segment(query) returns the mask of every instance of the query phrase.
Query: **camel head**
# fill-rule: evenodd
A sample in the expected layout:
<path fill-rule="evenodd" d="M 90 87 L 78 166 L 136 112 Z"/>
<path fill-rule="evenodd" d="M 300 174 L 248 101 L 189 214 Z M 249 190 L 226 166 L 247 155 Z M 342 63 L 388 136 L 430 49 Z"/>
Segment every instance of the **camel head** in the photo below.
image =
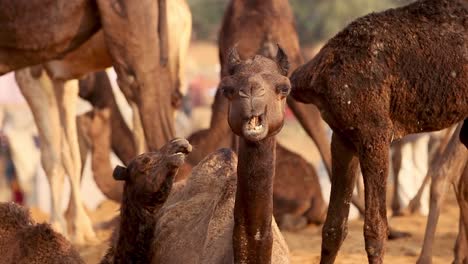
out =
<path fill-rule="evenodd" d="M 235 134 L 246 139 L 246 140 L 255 142 L 274 135 L 280 131 L 283 125 L 284 119 L 286 98 L 290 92 L 291 86 L 287 76 L 289 67 L 287 56 L 279 46 L 276 56 L 266 56 L 256 55 L 254 58 L 243 61 L 240 58 L 236 48 L 231 49 L 228 58 L 227 64 L 229 75 L 222 79 L 220 86 L 224 95 L 229 101 L 229 106 L 228 123 Z"/>
<path fill-rule="evenodd" d="M 114 169 L 113 176 L 115 180 L 125 181 L 124 190 L 124 196 L 129 197 L 140 205 L 147 207 L 152 207 L 165 202 L 171 190 L 173 181 L 179 167 L 183 165 L 186 157 L 191 151 L 192 147 L 187 140 L 178 138 L 172 140 L 166 144 L 158 151 L 150 152 L 141 154 L 131 161 L 128 167 L 118 166 Z"/>

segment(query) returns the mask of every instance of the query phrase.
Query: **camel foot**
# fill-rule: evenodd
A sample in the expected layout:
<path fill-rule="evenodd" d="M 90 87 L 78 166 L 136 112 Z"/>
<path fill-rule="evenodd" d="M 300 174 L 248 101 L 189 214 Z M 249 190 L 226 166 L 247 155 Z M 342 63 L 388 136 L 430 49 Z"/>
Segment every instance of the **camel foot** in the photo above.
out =
<path fill-rule="evenodd" d="M 297 231 L 302 229 L 306 227 L 307 225 L 307 220 L 305 217 L 301 216 L 298 217 L 293 215 L 287 214 L 280 218 L 282 219 L 281 220 L 279 226 L 281 230 L 290 231 Z"/>
<path fill-rule="evenodd" d="M 53 230 L 61 234 L 66 238 L 68 239 L 67 225 L 64 219 L 63 218 L 61 219 L 51 220 L 50 223 L 52 224 L 50 224 Z"/>
<path fill-rule="evenodd" d="M 389 227 L 388 239 L 390 240 L 394 240 L 402 238 L 411 237 L 411 233 L 407 232 L 400 231 L 390 228 Z"/>
<path fill-rule="evenodd" d="M 416 263 L 417 264 L 432 264 L 432 260 L 430 256 L 420 256 Z"/>
<path fill-rule="evenodd" d="M 415 212 L 419 211 L 421 207 L 421 203 L 419 199 L 417 200 L 412 200 L 410 201 L 408 206 L 408 210 L 410 214 L 414 214 Z"/>
<path fill-rule="evenodd" d="M 96 244 L 98 240 L 94 231 L 92 225 L 91 221 L 87 214 L 83 211 L 82 213 L 78 213 L 74 219 L 72 219 L 72 242 L 77 245 Z"/>

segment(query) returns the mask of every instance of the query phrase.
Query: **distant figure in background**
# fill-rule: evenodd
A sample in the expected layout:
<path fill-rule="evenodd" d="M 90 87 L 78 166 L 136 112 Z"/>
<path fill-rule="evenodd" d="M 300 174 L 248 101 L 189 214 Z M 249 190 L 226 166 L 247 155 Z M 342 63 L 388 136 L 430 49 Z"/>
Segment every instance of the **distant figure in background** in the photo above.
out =
<path fill-rule="evenodd" d="M 11 158 L 7 137 L 0 131 L 0 154 L 3 165 L 2 168 L 3 169 L 2 176 L 6 181 L 6 186 L 1 186 L 9 188 L 10 197 L 7 201 L 13 201 L 19 204 L 23 205 L 24 201 L 24 196 L 20 185 L 18 180 L 16 176 L 16 172 L 15 167 Z"/>
<path fill-rule="evenodd" d="M 37 130 L 30 110 L 19 90 L 13 73 L 9 73 L 0 77 L 0 110 L 2 118 L 0 121 L 0 126 L 4 134 L 8 139 L 8 145 L 9 153 L 14 165 L 15 177 L 16 181 L 21 188 L 24 194 L 24 205 L 31 206 L 37 205 L 37 195 L 35 187 L 36 183 L 36 175 L 40 166 L 40 154 L 33 137 L 37 136 Z"/>

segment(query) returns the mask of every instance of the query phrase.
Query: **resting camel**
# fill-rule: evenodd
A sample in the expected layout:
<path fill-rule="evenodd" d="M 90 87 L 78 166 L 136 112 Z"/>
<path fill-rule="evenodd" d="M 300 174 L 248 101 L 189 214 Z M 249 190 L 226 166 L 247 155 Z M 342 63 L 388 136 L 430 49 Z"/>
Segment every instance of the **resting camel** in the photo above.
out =
<path fill-rule="evenodd" d="M 460 209 L 460 226 L 455 253 L 455 259 L 454 263 L 465 263 L 468 259 L 468 249 L 466 231 L 468 228 L 468 155 L 467 146 L 460 143 L 459 138 L 462 124 L 460 124 L 452 136 L 444 151 L 438 157 L 432 165 L 428 173 L 432 179 L 431 192 L 430 209 L 427 222 L 423 247 L 417 263 L 424 264 L 431 263 L 432 253 L 436 227 L 441 207 L 444 201 L 447 186 L 450 182 L 454 187 Z"/>
<path fill-rule="evenodd" d="M 295 28 L 292 12 L 287 0 L 248 1 L 242 0 L 233 0 L 229 4 L 225 14 L 219 37 L 219 50 L 221 69 L 221 77 L 227 76 L 227 57 L 228 49 L 236 45 L 241 58 L 246 59 L 259 53 L 265 55 L 276 52 L 276 45 L 270 45 L 273 43 L 281 45 L 290 59 L 292 69 L 298 67 L 303 61 L 301 56 L 298 38 Z M 303 226 L 301 219 L 305 219 L 309 222 L 322 223 L 326 206 L 321 195 L 320 187 L 314 168 L 301 157 L 278 144 L 277 146 L 279 155 L 276 164 L 277 176 L 275 182 L 275 215 L 281 228 L 286 228 L 283 216 L 293 219 L 287 223 L 288 229 L 296 229 Z M 212 115 L 209 129 L 198 131 L 190 136 L 189 140 L 195 147 L 194 151 L 188 156 L 188 163 L 194 166 L 208 154 L 221 147 L 230 147 L 233 142 L 233 135 L 226 120 L 228 103 L 218 89 L 212 107 Z M 289 105 L 307 132 L 316 143 L 328 169 L 330 164 L 330 152 L 326 132 L 321 120 L 320 114 L 315 106 L 310 106 L 288 99 Z"/>
<path fill-rule="evenodd" d="M 66 238 L 52 230 L 48 224 L 37 224 L 31 218 L 28 211 L 15 203 L 0 203 L 0 248 L 2 248 L 2 254 L 0 254 L 0 263 L 5 264 L 15 264 L 19 263 L 38 264 L 66 263 L 75 264 L 85 264 L 78 252 L 70 243 Z"/>
<path fill-rule="evenodd" d="M 157 151 L 140 155 L 130 162 L 128 168 L 117 167 L 114 173 L 116 179 L 125 181 L 125 186 L 120 217 L 120 229 L 114 233 L 114 239 L 118 242 L 116 248 L 109 248 L 108 253 L 103 259 L 102 263 L 149 263 L 151 243 L 145 243 L 152 237 L 154 228 L 154 220 L 153 213 L 159 209 L 168 197 L 177 170 L 184 161 L 187 154 L 192 148 L 186 140 L 177 139 L 170 142 Z M 62 263 L 79 264 L 84 263 L 79 254 L 65 237 L 53 231 L 48 224 L 37 224 L 32 221 L 26 209 L 12 203 L 0 203 L 0 247 L 6 251 L 0 257 L 0 263 L 5 264 L 27 263 L 36 264 Z"/>
<path fill-rule="evenodd" d="M 81 167 L 76 132 L 74 105 L 77 99 L 78 89 L 76 82 L 72 82 L 64 88 L 66 81 L 80 76 L 86 73 L 113 65 L 118 75 L 119 85 L 129 100 L 138 106 L 149 147 L 154 149 L 174 136 L 171 110 L 171 90 L 163 87 L 169 85 L 170 77 L 164 64 L 167 59 L 167 28 L 165 0 L 140 2 L 137 4 L 130 1 L 111 3 L 104 1 L 95 2 L 79 0 L 62 5 L 55 2 L 47 3 L 38 0 L 27 5 L 13 1 L 6 1 L 0 5 L 2 11 L 0 24 L 2 28 L 0 48 L 0 74 L 41 63 L 51 78 L 53 85 L 48 84 L 45 76 L 37 67 L 17 71 L 16 77 L 20 87 L 33 113 L 39 130 L 41 142 L 42 163 L 48 177 L 52 192 L 52 206 L 51 221 L 58 230 L 66 230 L 65 222 L 59 210 L 58 205 L 63 178 L 63 168 L 69 176 L 71 184 L 71 217 L 74 242 L 81 243 L 95 238 L 89 219 L 84 210 L 79 192 L 79 178 Z M 19 12 L 23 16 L 16 16 Z"/>
<path fill-rule="evenodd" d="M 347 217 L 358 165 L 359 164 L 363 173 L 366 206 L 364 228 L 365 246 L 370 263 L 382 263 L 387 232 L 386 205 L 386 184 L 389 162 L 388 152 L 391 141 L 412 133 L 435 131 L 448 127 L 465 119 L 468 115 L 468 59 L 465 52 L 468 48 L 468 30 L 466 23 L 468 8 L 465 0 L 421 0 L 403 7 L 365 16 L 356 20 L 330 40 L 312 60 L 297 69 L 291 76 L 293 98 L 305 103 L 313 103 L 321 110 L 322 116 L 333 130 L 332 145 L 333 175 L 329 208 L 322 235 L 321 263 L 333 263 L 347 232 Z"/>

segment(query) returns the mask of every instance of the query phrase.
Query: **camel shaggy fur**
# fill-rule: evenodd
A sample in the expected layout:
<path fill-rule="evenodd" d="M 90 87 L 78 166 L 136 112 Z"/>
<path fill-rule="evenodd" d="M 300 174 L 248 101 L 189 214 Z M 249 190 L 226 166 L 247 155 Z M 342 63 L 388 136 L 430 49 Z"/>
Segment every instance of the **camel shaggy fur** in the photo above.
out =
<path fill-rule="evenodd" d="M 321 263 L 333 263 L 347 232 L 347 217 L 358 165 L 360 164 L 364 179 L 366 204 L 364 230 L 366 252 L 370 263 L 382 263 L 387 232 L 386 205 L 386 182 L 389 164 L 389 146 L 392 141 L 412 133 L 435 131 L 448 127 L 468 117 L 468 55 L 468 28 L 466 21 L 468 6 L 465 0 L 420 0 L 403 7 L 365 16 L 356 20 L 330 40 L 312 60 L 299 68 L 291 75 L 292 95 L 296 100 L 317 105 L 324 119 L 333 130 L 332 145 L 333 174 L 331 194 L 328 213 L 322 235 Z"/>
<path fill-rule="evenodd" d="M 31 264 L 57 264 L 61 263 L 80 264 L 84 264 L 78 252 L 65 237 L 60 234 L 55 232 L 48 224 L 37 224 L 31 218 L 28 211 L 17 204 L 11 203 L 0 203 L 0 248 L 2 248 L 2 254 L 0 254 L 0 263 L 5 264 L 30 263 Z"/>

